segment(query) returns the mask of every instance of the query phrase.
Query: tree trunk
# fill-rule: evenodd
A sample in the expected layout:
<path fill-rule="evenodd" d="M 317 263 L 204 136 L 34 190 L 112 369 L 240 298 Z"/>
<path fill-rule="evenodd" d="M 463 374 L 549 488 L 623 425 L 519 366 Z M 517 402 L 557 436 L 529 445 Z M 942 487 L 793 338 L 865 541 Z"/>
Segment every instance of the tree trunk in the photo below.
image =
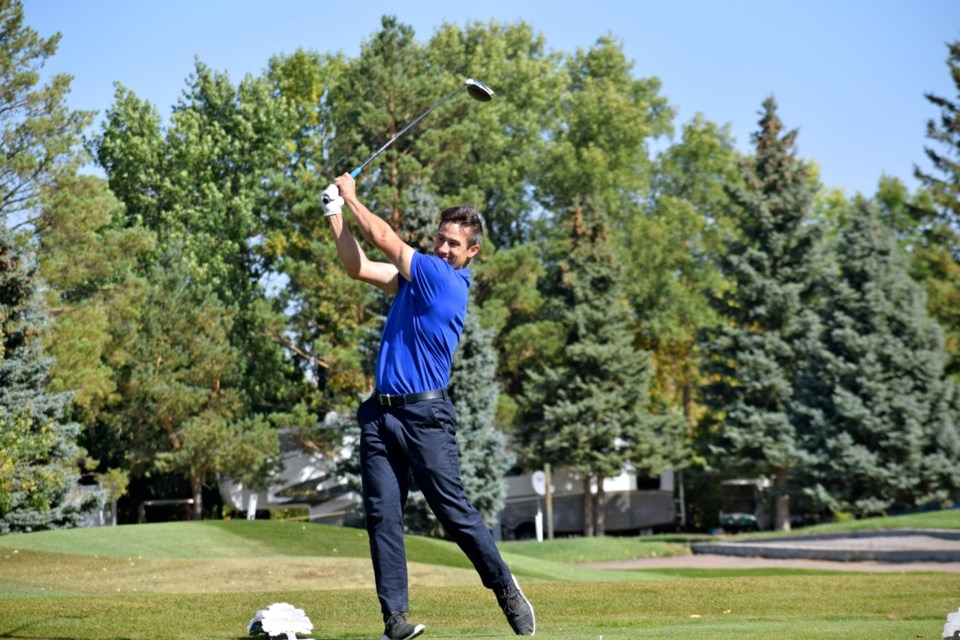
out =
<path fill-rule="evenodd" d="M 203 506 L 202 505 L 202 477 L 195 475 L 191 477 L 191 485 L 193 497 L 193 519 L 198 520 L 202 519 Z"/>
<path fill-rule="evenodd" d="M 591 481 L 590 476 L 585 475 L 583 478 L 583 535 L 586 537 L 594 537 L 593 503 L 593 497 L 590 489 Z"/>
<path fill-rule="evenodd" d="M 789 496 L 787 492 L 787 477 L 786 470 L 782 469 L 777 469 L 775 475 L 775 498 L 774 527 L 776 530 L 787 531 L 791 530 L 790 519 L 790 513 Z"/>
<path fill-rule="evenodd" d="M 604 477 L 597 477 L 597 483 L 596 506 L 596 536 L 605 536 L 605 509 L 606 497 L 603 485 Z"/>
<path fill-rule="evenodd" d="M 687 507 L 685 499 L 685 490 L 683 469 L 678 469 L 675 474 L 677 491 L 679 522 L 679 526 L 682 531 L 686 531 L 687 527 Z M 683 386 L 682 397 L 682 411 L 686 424 L 685 434 L 689 438 L 693 438 L 692 417 L 693 395 L 693 385 L 688 383 Z"/>

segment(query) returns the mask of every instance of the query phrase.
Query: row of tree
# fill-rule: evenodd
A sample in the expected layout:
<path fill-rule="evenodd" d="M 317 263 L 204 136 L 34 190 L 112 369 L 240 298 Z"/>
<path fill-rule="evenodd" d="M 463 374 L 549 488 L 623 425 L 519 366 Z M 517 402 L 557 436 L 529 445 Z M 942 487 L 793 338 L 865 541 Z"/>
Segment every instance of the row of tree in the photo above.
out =
<path fill-rule="evenodd" d="M 132 477 L 131 492 L 141 499 L 190 488 L 197 517 L 205 514 L 204 486 L 225 475 L 256 488 L 276 469 L 281 430 L 305 450 L 328 454 L 344 435 L 323 418 L 333 411 L 347 417 L 372 384 L 371 365 L 388 300 L 344 276 L 323 220 L 319 194 L 331 178 L 356 164 L 468 75 L 492 84 L 499 97 L 484 106 L 453 100 L 381 156 L 360 181 L 364 199 L 412 245 L 429 251 L 438 209 L 464 201 L 480 204 L 488 237 L 475 271 L 471 314 L 450 384 L 460 415 L 465 484 L 490 522 L 503 505 L 503 474 L 514 462 L 531 469 L 548 462 L 570 468 L 602 489 L 585 503 L 585 533 L 604 533 L 602 482 L 628 465 L 651 475 L 668 468 L 769 475 L 777 480 L 781 527 L 788 523 L 790 494 L 804 491 L 824 511 L 870 514 L 951 501 L 960 485 L 957 375 L 960 371 L 958 208 L 958 113 L 954 102 L 929 95 L 943 116 L 930 124 L 932 175 L 917 173 L 925 188 L 912 195 L 898 180 L 882 177 L 876 195 L 851 200 L 818 184 L 815 166 L 795 156 L 795 132 L 785 131 L 772 98 L 764 102 L 753 154 L 738 153 L 729 131 L 699 115 L 674 132 L 674 112 L 655 78 L 637 78 L 619 43 L 608 37 L 572 54 L 552 53 L 528 23 L 442 25 L 426 43 L 392 17 L 352 57 L 303 51 L 270 59 L 263 73 L 234 82 L 198 61 L 168 119 L 120 84 L 99 131 L 84 139 L 93 115 L 67 110 L 68 76 L 40 80 L 40 69 L 58 45 L 24 25 L 20 1 L 0 0 L 0 124 L 5 152 L 0 160 L 0 452 L 0 527 L 5 531 L 69 525 L 85 505 L 68 494 L 81 471 Z M 416 496 L 410 524 L 422 532 L 438 529 Z M 948 64 L 960 89 L 960 44 L 953 44 Z M 91 158 L 105 178 L 80 173 Z M 670 144 L 653 154 L 652 143 L 669 137 Z"/>

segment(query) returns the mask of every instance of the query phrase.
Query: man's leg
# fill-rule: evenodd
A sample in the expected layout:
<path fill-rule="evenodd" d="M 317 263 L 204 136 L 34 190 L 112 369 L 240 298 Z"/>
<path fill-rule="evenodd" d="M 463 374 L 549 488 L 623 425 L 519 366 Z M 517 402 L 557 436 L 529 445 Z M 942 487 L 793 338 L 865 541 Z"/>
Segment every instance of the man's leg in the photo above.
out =
<path fill-rule="evenodd" d="M 455 414 L 449 401 L 435 400 L 404 407 L 404 437 L 407 443 L 408 459 L 415 481 L 436 516 L 452 539 L 458 544 L 474 565 L 485 587 L 496 590 L 511 583 L 511 573 L 503 561 L 486 524 L 474 506 L 467 500 L 462 484 L 456 438 Z"/>
<path fill-rule="evenodd" d="M 502 558 L 490 532 L 476 508 L 467 500 L 462 484 L 456 438 L 456 416 L 452 405 L 447 401 L 432 401 L 411 406 L 404 420 L 404 434 L 410 466 L 417 484 L 431 508 L 447 532 L 467 555 L 476 569 L 484 586 L 494 591 L 497 600 L 515 633 L 519 635 L 535 635 L 535 621 L 533 608 L 522 592 Z"/>
<path fill-rule="evenodd" d="M 407 569 L 403 533 L 403 508 L 407 495 L 407 467 L 401 450 L 387 426 L 386 417 L 378 404 L 369 400 L 360 405 L 357 416 L 361 427 L 360 456 L 364 508 L 377 592 L 385 619 L 391 614 L 409 611 Z"/>

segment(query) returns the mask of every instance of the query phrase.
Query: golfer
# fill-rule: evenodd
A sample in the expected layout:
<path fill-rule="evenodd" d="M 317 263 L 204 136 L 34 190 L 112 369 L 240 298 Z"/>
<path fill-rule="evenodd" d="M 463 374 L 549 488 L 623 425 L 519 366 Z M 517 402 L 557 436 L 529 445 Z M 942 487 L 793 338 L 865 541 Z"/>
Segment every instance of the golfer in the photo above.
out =
<path fill-rule="evenodd" d="M 348 275 L 394 295 L 381 338 L 376 367 L 376 390 L 357 410 L 361 430 L 360 453 L 364 507 L 377 592 L 386 626 L 382 640 L 406 640 L 422 634 L 425 625 L 408 623 L 408 585 L 404 538 L 403 513 L 408 491 L 408 474 L 412 475 L 437 518 L 474 565 L 484 586 L 491 589 L 516 635 L 535 635 L 535 612 L 500 555 L 489 530 L 475 507 L 467 500 L 460 477 L 455 411 L 446 390 L 452 358 L 464 325 L 471 272 L 466 267 L 479 250 L 483 236 L 480 216 L 472 206 L 459 206 L 442 211 L 432 255 L 421 254 L 403 242 L 385 221 L 371 213 L 357 198 L 355 180 L 344 173 L 325 192 L 325 213 L 334 232 L 339 257 Z M 382 252 L 389 262 L 370 261 L 340 215 L 344 202 L 354 216 L 364 239 Z"/>

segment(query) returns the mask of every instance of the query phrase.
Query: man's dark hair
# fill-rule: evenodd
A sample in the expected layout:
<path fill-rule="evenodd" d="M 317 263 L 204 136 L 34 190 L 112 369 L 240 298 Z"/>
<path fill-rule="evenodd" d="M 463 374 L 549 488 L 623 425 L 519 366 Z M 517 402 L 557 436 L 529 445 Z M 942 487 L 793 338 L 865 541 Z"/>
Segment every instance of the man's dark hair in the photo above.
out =
<path fill-rule="evenodd" d="M 440 225 L 449 222 L 458 224 L 462 228 L 469 228 L 468 235 L 469 246 L 480 245 L 483 239 L 482 217 L 473 205 L 461 205 L 442 210 L 440 218 Z"/>

